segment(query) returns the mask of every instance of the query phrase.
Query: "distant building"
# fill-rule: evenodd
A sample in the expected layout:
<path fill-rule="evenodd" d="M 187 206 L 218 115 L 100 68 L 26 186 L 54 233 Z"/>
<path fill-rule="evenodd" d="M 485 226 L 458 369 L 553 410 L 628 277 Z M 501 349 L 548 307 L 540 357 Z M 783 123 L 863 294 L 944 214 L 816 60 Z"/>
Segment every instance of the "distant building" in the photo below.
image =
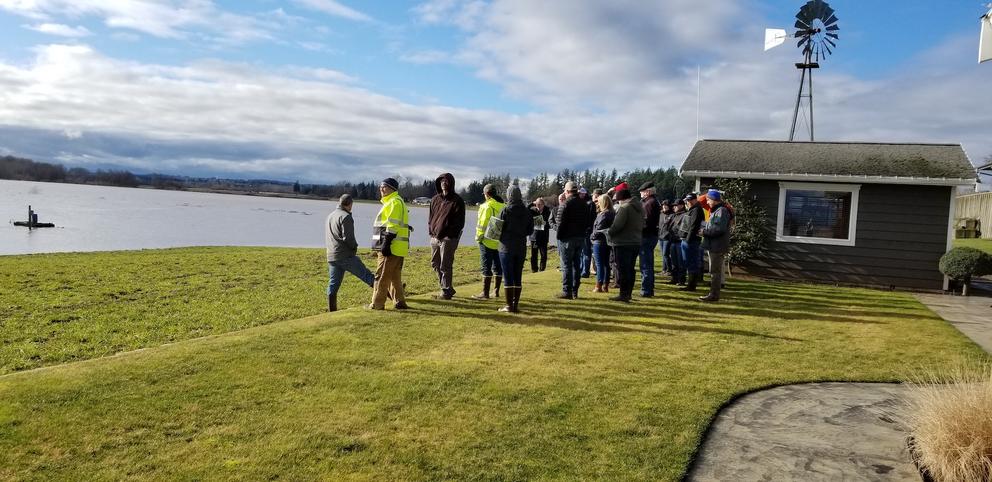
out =
<path fill-rule="evenodd" d="M 958 186 L 975 185 L 977 174 L 960 144 L 908 144 L 718 140 L 699 140 L 681 167 L 682 176 L 697 179 L 697 190 L 708 187 L 719 178 L 750 180 L 750 195 L 767 210 L 770 241 L 767 251 L 741 266 L 748 273 L 767 277 L 920 289 L 941 289 L 945 281 L 938 269 L 939 258 L 952 247 L 956 192 Z"/>
<path fill-rule="evenodd" d="M 415 204 L 422 205 L 430 205 L 431 199 L 432 198 L 426 197 L 418 197 L 413 200 L 414 205 Z"/>

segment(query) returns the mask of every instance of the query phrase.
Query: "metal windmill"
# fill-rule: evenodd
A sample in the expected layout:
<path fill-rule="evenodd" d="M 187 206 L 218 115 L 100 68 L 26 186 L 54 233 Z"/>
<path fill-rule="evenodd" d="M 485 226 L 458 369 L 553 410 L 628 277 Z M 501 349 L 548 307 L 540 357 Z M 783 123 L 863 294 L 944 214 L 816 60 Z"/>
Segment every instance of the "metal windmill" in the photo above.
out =
<path fill-rule="evenodd" d="M 839 36 L 838 20 L 833 9 L 823 0 L 810 0 L 797 12 L 795 26 L 796 32 L 789 37 L 784 29 L 766 29 L 765 51 L 784 43 L 786 38 L 798 39 L 797 47 L 801 47 L 805 62 L 794 64 L 802 71 L 789 141 L 795 140 L 795 133 L 799 118 L 800 107 L 804 96 L 808 101 L 808 118 L 809 140 L 814 141 L 813 102 L 813 82 L 812 77 L 813 69 L 819 68 L 819 61 L 832 54 Z"/>

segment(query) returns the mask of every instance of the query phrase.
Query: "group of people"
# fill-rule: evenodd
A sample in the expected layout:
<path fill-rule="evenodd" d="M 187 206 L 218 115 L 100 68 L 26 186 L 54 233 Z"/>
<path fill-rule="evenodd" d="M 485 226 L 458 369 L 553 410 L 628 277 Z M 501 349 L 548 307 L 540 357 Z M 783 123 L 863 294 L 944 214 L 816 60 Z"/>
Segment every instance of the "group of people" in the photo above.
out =
<path fill-rule="evenodd" d="M 701 195 L 691 193 L 676 201 L 658 201 L 654 184 L 646 183 L 639 188 L 640 199 L 635 199 L 628 183 L 622 183 L 606 192 L 598 188 L 591 193 L 572 182 L 567 182 L 555 208 L 547 206 L 543 197 L 525 205 L 520 187 L 513 183 L 502 196 L 491 184 L 483 187 L 484 202 L 479 205 L 475 234 L 484 289 L 472 299 L 499 298 L 501 287 L 506 304 L 498 311 L 518 313 L 522 287 L 522 275 L 529 245 L 532 272 L 545 271 L 551 230 L 556 231 L 562 286 L 558 299 L 578 299 L 581 279 L 595 275 L 594 293 L 608 293 L 611 286 L 619 289 L 612 301 L 631 302 L 635 283 L 635 266 L 639 260 L 641 276 L 640 296 L 648 298 L 654 296 L 655 278 L 654 249 L 660 245 L 663 272 L 670 276 L 669 284 L 681 286 L 680 290 L 695 291 L 701 279 L 705 252 L 709 252 L 711 277 L 710 292 L 699 301 L 719 302 L 726 254 L 729 249 L 733 211 L 714 188 Z M 407 309 L 402 278 L 403 262 L 409 251 L 410 227 L 408 210 L 398 191 L 399 183 L 391 177 L 379 183 L 382 206 L 373 225 L 372 249 L 378 253 L 376 270 L 374 274 L 358 259 L 350 195 L 340 197 L 338 207 L 328 217 L 325 226 L 329 280 L 327 291 L 329 311 L 337 311 L 337 294 L 345 274 L 350 272 L 374 290 L 368 309 L 382 310 L 389 298 L 397 309 Z M 454 258 L 465 226 L 466 208 L 463 200 L 455 191 L 455 178 L 448 172 L 435 179 L 436 194 L 431 200 L 428 218 L 432 265 L 441 288 L 434 298 L 447 301 L 456 295 L 453 280 Z"/>

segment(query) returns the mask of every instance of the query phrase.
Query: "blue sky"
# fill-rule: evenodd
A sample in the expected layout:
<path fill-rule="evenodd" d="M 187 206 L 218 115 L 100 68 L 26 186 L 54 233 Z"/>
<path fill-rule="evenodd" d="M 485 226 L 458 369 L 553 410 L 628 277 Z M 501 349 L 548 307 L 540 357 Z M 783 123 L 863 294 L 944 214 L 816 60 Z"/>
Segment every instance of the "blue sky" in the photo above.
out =
<path fill-rule="evenodd" d="M 119 166 L 142 172 L 294 179 L 316 182 L 380 178 L 386 175 L 433 178 L 440 170 L 466 177 L 505 171 L 521 177 L 568 167 L 636 168 L 677 166 L 696 139 L 696 68 L 701 69 L 700 136 L 712 138 L 786 138 L 799 74 L 791 64 L 800 58 L 792 43 L 766 53 L 761 48 L 764 27 L 790 28 L 802 2 L 777 0 L 715 1 L 683 0 L 557 1 L 491 0 L 443 0 L 376 2 L 317 0 L 208 1 L 204 0 L 0 0 L 0 152 L 88 167 Z M 840 19 L 840 46 L 816 75 L 818 140 L 961 142 L 975 163 L 992 154 L 991 65 L 977 65 L 978 18 L 985 10 L 981 2 L 960 0 L 870 1 L 830 1 Z"/>

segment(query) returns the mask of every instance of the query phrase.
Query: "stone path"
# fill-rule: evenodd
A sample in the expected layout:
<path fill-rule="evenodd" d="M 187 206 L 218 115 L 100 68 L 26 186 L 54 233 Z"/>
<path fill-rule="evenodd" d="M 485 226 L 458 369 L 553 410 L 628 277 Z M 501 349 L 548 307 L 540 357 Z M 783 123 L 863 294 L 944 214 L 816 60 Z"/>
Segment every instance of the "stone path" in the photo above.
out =
<path fill-rule="evenodd" d="M 927 294 L 921 293 L 915 295 L 918 300 L 954 326 L 960 331 L 974 341 L 987 352 L 992 353 L 992 298 L 981 296 L 960 296 L 940 294 Z"/>
<path fill-rule="evenodd" d="M 903 421 L 906 408 L 905 397 L 909 388 L 898 384 L 860 383 L 815 383 L 774 388 L 746 395 L 721 411 L 705 440 L 698 459 L 687 477 L 689 481 L 828 480 L 861 480 L 872 481 L 921 480 L 907 449 L 908 430 Z"/>

